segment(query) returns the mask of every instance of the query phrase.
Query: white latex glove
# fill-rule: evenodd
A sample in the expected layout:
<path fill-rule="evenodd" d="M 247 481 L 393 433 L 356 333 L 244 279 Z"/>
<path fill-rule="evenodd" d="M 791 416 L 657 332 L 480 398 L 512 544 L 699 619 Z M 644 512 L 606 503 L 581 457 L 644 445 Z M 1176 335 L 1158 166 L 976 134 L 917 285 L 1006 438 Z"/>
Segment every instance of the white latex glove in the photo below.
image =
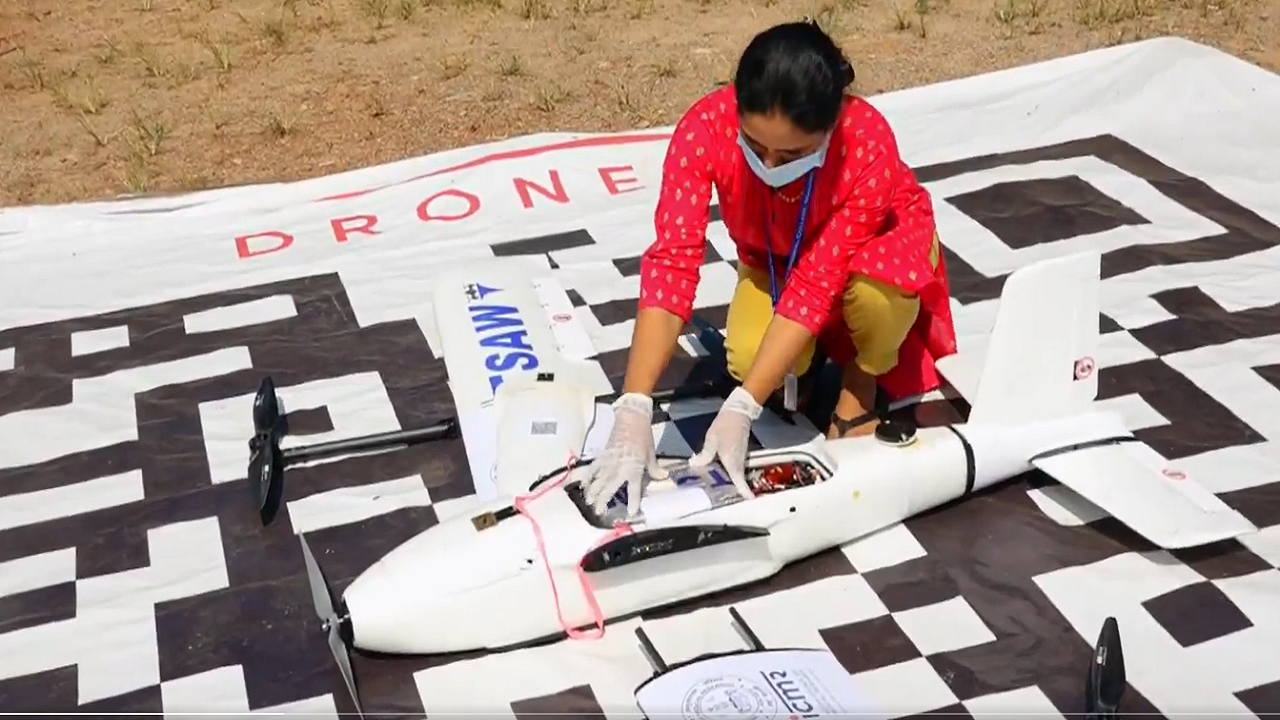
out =
<path fill-rule="evenodd" d="M 691 467 L 704 467 L 717 457 L 725 468 L 735 486 L 745 500 L 755 497 L 745 479 L 745 463 L 748 450 L 750 429 L 753 421 L 759 417 L 764 408 L 740 385 L 732 391 L 708 429 L 702 450 L 689 460 Z"/>
<path fill-rule="evenodd" d="M 636 393 L 626 393 L 613 403 L 614 414 L 613 425 L 603 450 L 590 464 L 590 475 L 583 482 L 585 501 L 592 505 L 598 514 L 603 514 L 609 502 L 625 484 L 627 490 L 628 517 L 633 517 L 639 512 L 645 472 L 653 479 L 666 478 L 666 471 L 658 467 L 652 429 L 653 401 L 649 396 Z"/>

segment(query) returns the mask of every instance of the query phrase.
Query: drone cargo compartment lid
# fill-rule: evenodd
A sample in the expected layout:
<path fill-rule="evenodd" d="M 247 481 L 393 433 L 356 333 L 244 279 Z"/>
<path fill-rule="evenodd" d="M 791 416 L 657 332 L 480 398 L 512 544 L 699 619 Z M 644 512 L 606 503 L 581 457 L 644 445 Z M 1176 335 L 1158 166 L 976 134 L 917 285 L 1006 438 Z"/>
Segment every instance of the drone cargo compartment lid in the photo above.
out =
<path fill-rule="evenodd" d="M 580 457 L 590 428 L 593 423 L 596 405 L 595 397 L 589 388 L 563 376 L 543 379 L 534 373 L 523 373 L 509 378 L 496 389 L 494 406 L 496 446 L 503 451 L 496 456 L 493 481 L 500 496 L 525 493 L 540 476 L 573 458 Z"/>
<path fill-rule="evenodd" d="M 491 405 L 464 413 L 459 412 L 459 425 L 464 438 L 465 450 L 477 487 L 476 497 L 483 502 L 491 500 L 500 495 L 497 481 L 498 463 L 498 432 L 499 422 L 495 408 Z M 589 427 L 580 455 L 585 458 L 592 458 L 603 449 L 612 426 L 612 406 L 596 402 L 594 420 Z M 538 476 L 563 469 L 568 463 L 565 457 L 537 459 L 530 467 L 537 468 Z"/>
<path fill-rule="evenodd" d="M 829 651 L 814 648 L 747 651 L 711 657 L 675 667 L 650 679 L 636 689 L 635 696 L 640 709 L 648 718 L 679 718 L 691 720 L 710 720 L 714 718 L 764 720 L 816 717 L 855 717 L 877 720 L 887 717 L 859 692 L 849 673 Z"/>

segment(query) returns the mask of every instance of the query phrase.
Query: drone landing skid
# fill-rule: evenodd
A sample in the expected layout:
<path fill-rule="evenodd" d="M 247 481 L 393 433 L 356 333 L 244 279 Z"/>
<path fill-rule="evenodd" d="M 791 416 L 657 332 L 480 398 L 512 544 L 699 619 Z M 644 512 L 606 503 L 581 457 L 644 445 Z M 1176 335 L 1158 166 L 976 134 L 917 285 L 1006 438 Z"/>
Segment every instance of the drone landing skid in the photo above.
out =
<path fill-rule="evenodd" d="M 636 633 L 655 673 L 635 690 L 636 703 L 645 717 L 654 718 L 694 714 L 724 716 L 723 711 L 731 704 L 741 713 L 742 709 L 734 700 L 755 698 L 772 707 L 766 714 L 777 717 L 857 717 L 881 720 L 886 718 L 851 680 L 848 671 L 830 651 L 812 648 L 767 649 L 734 607 L 729 612 L 735 629 L 747 643 L 749 649 L 703 655 L 671 666 L 662 659 L 643 630 L 638 628 Z"/>
<path fill-rule="evenodd" d="M 642 627 L 637 627 L 635 633 L 640 644 L 642 652 L 653 669 L 656 676 L 667 672 L 670 668 L 666 662 L 659 653 L 652 641 Z M 747 624 L 735 607 L 730 606 L 728 611 L 734 628 L 744 640 L 751 651 L 764 651 L 766 648 L 755 633 Z M 708 659 L 716 655 L 708 655 L 695 658 L 687 662 L 693 663 L 703 659 Z"/>
<path fill-rule="evenodd" d="M 1113 616 L 1105 620 L 1092 654 L 1085 685 L 1085 720 L 1113 720 L 1118 717 L 1119 708 L 1126 686 L 1126 675 L 1118 624 Z M 636 690 L 638 698 L 654 699 L 655 691 L 652 685 L 681 671 L 704 662 L 712 662 L 733 656 L 774 653 L 784 653 L 788 651 L 768 651 L 735 608 L 731 606 L 729 612 L 735 629 L 742 636 L 749 648 L 745 654 L 741 651 L 701 655 L 673 666 L 665 661 L 642 626 L 634 630 L 642 651 L 653 670 L 653 676 Z"/>

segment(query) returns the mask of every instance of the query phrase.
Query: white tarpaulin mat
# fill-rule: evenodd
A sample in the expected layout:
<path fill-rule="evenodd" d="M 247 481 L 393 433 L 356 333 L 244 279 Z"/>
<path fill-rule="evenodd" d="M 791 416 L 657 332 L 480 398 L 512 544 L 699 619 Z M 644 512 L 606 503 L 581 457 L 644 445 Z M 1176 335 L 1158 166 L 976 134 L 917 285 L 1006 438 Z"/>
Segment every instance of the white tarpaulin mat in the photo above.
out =
<path fill-rule="evenodd" d="M 261 528 L 244 478 L 252 394 L 264 373 L 274 377 L 299 443 L 425 425 L 453 413 L 433 327 L 428 277 L 442 265 L 520 254 L 566 288 L 606 376 L 620 384 L 638 289 L 637 257 L 648 243 L 666 130 L 611 135 L 536 135 L 308 181 L 152 199 L 0 210 L 0 709 L 15 712 L 238 712 L 279 708 L 323 715 L 350 707 L 312 608 L 296 532 L 303 532 L 337 590 L 386 551 L 463 505 L 474 490 L 461 440 L 290 469 L 280 518 Z M 1149 443 L 1262 528 L 1256 536 L 1190 552 L 1156 552 L 1111 519 L 1092 516 L 1037 475 L 788 568 L 768 583 L 611 627 L 602 639 L 457 658 L 355 658 L 365 712 L 407 716 L 637 713 L 632 691 L 650 672 L 632 631 L 641 622 L 667 661 L 740 647 L 725 610 L 732 601 L 767 646 L 830 648 L 866 698 L 892 717 L 937 710 L 966 715 L 1080 712 L 1089 648 L 1108 614 L 1119 619 L 1130 684 L 1126 713 L 1251 715 L 1280 709 L 1280 475 L 1280 161 L 1280 78 L 1213 50 L 1180 40 L 1156 40 L 874 98 L 894 126 L 904 155 L 933 196 L 956 301 L 961 346 L 988 331 L 1004 275 L 1029 262 L 1093 247 L 1103 251 L 1101 395 Z M 714 221 L 696 311 L 720 325 L 733 287 L 732 244 Z M 667 409 L 666 452 L 697 446 L 715 405 L 702 400 Z M 762 444 L 781 442 L 780 422 L 766 416 L 755 430 Z M 670 386 L 693 358 L 676 359 Z"/>

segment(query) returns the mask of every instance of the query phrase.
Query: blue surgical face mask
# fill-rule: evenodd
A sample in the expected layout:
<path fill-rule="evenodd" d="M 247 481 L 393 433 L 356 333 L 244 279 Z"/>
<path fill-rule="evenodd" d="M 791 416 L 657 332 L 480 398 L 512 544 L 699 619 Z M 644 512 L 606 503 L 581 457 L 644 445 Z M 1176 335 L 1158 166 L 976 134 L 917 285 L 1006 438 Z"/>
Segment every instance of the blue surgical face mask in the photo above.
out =
<path fill-rule="evenodd" d="M 763 162 L 744 140 L 743 135 L 739 132 L 737 141 L 749 167 L 766 184 L 774 188 L 780 188 L 802 177 L 808 172 L 822 166 L 825 160 L 825 155 L 829 145 L 830 135 L 826 138 L 818 149 L 813 153 L 773 168 L 766 167 Z"/>

